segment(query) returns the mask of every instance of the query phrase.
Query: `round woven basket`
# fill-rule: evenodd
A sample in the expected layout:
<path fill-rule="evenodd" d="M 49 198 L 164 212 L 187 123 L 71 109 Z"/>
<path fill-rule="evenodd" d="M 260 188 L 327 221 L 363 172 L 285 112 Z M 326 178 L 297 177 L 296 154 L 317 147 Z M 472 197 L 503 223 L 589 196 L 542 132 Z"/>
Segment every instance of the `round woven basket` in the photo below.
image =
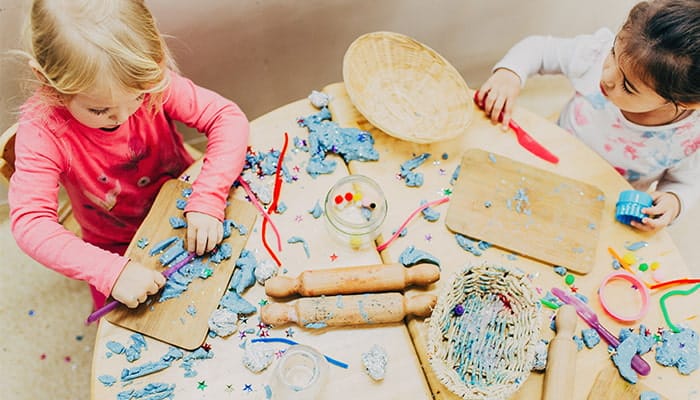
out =
<path fill-rule="evenodd" d="M 535 356 L 534 346 L 539 341 L 540 319 L 540 306 L 534 290 L 523 272 L 497 266 L 481 265 L 466 268 L 455 276 L 442 290 L 428 323 L 428 357 L 435 374 L 448 389 L 464 399 L 483 399 L 496 400 L 509 398 L 529 376 Z"/>
<path fill-rule="evenodd" d="M 454 138 L 464 133 L 472 119 L 474 108 L 467 84 L 457 70 L 439 54 L 425 45 L 407 36 L 390 32 L 375 32 L 360 36 L 348 47 L 343 60 L 343 77 L 345 86 L 352 103 L 369 122 L 386 133 L 397 138 L 417 143 L 430 143 Z"/>

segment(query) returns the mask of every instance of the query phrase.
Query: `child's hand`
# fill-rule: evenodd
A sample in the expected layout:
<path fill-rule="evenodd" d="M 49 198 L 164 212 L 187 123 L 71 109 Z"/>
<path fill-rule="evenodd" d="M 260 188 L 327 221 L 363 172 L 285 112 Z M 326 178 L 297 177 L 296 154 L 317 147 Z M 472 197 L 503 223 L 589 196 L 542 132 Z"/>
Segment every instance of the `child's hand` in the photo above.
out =
<path fill-rule="evenodd" d="M 116 300 L 130 308 L 134 308 L 145 301 L 148 295 L 155 294 L 166 283 L 166 278 L 159 272 L 148 268 L 137 262 L 129 261 L 124 268 L 118 278 L 111 292 L 111 296 Z"/>
<path fill-rule="evenodd" d="M 640 210 L 644 213 L 650 216 L 643 219 L 641 224 L 635 221 L 630 222 L 632 226 L 640 230 L 648 232 L 655 231 L 669 225 L 678 215 L 680 211 L 680 200 L 673 193 L 667 192 L 653 192 L 651 194 L 653 201 L 653 206 Z"/>
<path fill-rule="evenodd" d="M 187 250 L 190 252 L 196 252 L 197 255 L 201 255 L 214 249 L 223 239 L 223 224 L 215 218 L 206 214 L 197 212 L 189 212 L 186 214 L 187 224 Z"/>
<path fill-rule="evenodd" d="M 496 70 L 488 80 L 483 84 L 479 90 L 476 98 L 481 107 L 494 124 L 501 122 L 506 130 L 514 108 L 516 99 L 520 93 L 521 83 L 519 76 L 510 70 L 502 68 Z"/>

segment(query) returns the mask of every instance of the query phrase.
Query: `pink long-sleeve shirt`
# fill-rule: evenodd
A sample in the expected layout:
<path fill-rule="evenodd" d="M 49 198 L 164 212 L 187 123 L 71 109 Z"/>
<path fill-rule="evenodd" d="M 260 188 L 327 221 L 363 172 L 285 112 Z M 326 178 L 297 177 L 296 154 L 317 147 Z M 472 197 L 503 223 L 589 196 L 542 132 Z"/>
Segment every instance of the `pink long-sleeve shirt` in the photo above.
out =
<path fill-rule="evenodd" d="M 236 104 L 211 91 L 200 87 L 171 71 L 169 85 L 163 96 L 162 111 L 155 112 L 149 107 L 147 98 L 139 109 L 115 131 L 109 132 L 81 125 L 64 107 L 45 106 L 36 94 L 23 105 L 15 142 L 16 170 L 12 177 L 8 196 L 11 209 L 11 228 L 19 247 L 38 262 L 68 277 L 86 281 L 108 296 L 128 259 L 122 256 L 137 229 L 146 216 L 160 188 L 168 180 L 177 177 L 194 161 L 183 146 L 182 136 L 176 129 L 174 121 L 179 121 L 205 134 L 208 140 L 201 173 L 194 182 L 185 210 L 201 212 L 223 221 L 227 194 L 244 165 L 249 133 L 249 125 L 246 117 Z M 57 212 L 59 184 L 64 186 L 72 204 L 73 213 L 82 230 L 82 240 L 58 223 Z"/>

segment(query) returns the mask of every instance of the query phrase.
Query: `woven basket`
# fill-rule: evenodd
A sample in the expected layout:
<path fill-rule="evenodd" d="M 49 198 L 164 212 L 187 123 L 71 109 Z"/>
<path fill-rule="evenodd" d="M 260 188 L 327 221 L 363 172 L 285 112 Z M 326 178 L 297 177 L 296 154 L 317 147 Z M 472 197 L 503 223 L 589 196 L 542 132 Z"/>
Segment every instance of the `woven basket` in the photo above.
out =
<path fill-rule="evenodd" d="M 535 292 L 523 272 L 496 266 L 482 265 L 467 268 L 454 276 L 453 280 L 445 286 L 428 322 L 428 357 L 435 374 L 448 389 L 464 399 L 483 399 L 496 400 L 509 398 L 529 376 L 535 356 L 534 346 L 539 341 L 540 319 L 540 307 Z M 458 304 L 464 309 L 458 311 Z"/>
<path fill-rule="evenodd" d="M 411 38 L 400 34 L 388 32 L 373 32 L 359 37 L 348 47 L 343 60 L 343 78 L 350 99 L 359 112 L 372 124 L 386 133 L 397 138 L 417 143 L 429 143 L 454 138 L 464 133 L 472 119 L 474 108 L 467 84 L 455 68 L 434 50 Z"/>

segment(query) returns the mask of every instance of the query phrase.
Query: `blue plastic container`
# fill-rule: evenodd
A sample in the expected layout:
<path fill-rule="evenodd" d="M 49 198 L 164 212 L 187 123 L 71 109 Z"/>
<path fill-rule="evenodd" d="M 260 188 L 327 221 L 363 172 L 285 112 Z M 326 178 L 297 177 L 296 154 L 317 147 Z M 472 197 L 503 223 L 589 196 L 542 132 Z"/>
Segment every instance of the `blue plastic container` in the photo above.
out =
<path fill-rule="evenodd" d="M 653 199 L 648 193 L 635 190 L 627 190 L 620 193 L 616 207 L 616 220 L 624 224 L 629 225 L 633 221 L 641 222 L 643 218 L 647 217 L 648 215 L 641 212 L 642 209 L 653 206 Z"/>

